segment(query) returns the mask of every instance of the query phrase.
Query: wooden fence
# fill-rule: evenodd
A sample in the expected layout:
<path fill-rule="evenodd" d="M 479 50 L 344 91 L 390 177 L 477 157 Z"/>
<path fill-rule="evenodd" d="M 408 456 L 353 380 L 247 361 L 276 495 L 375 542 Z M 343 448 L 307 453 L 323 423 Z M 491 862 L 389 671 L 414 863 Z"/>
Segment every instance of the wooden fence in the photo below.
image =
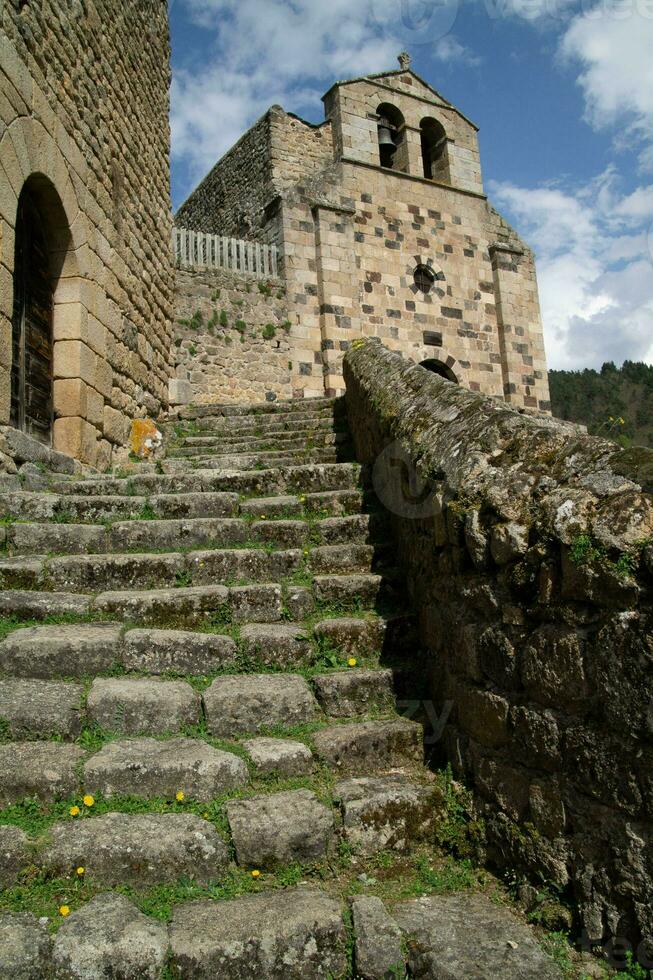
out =
<path fill-rule="evenodd" d="M 176 264 L 181 268 L 200 269 L 225 269 L 252 276 L 259 279 L 278 276 L 278 247 L 233 238 L 174 227 L 173 232 L 173 252 Z"/>

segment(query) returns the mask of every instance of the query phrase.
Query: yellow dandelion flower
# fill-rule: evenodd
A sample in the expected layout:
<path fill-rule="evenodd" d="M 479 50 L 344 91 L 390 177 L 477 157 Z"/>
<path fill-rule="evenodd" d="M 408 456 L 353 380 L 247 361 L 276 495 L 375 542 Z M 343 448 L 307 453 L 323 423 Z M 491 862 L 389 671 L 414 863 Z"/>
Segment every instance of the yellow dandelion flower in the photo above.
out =
<path fill-rule="evenodd" d="M 261 520 L 266 520 L 266 515 L 264 514 L 263 513 L 260 517 Z"/>
<path fill-rule="evenodd" d="M 610 422 L 614 421 L 614 417 L 613 416 L 609 416 L 609 420 Z"/>
<path fill-rule="evenodd" d="M 85 806 L 89 808 L 93 806 L 95 802 L 94 796 L 90 795 L 85 795 L 83 798 L 83 802 Z"/>
<path fill-rule="evenodd" d="M 62 917 L 66 917 L 70 914 L 70 910 L 69 906 L 65 905 L 63 905 L 59 907 L 59 913 Z"/>
<path fill-rule="evenodd" d="M 251 874 L 252 878 L 256 879 L 256 878 L 260 877 L 261 872 L 259 870 L 255 869 L 256 870 L 252 870 Z"/>
<path fill-rule="evenodd" d="M 185 799 L 185 795 L 183 791 L 178 791 L 176 794 L 176 801 L 181 802 Z"/>
<path fill-rule="evenodd" d="M 355 667 L 357 664 L 357 659 L 353 657 L 350 657 L 348 661 L 348 666 L 351 667 Z"/>
<path fill-rule="evenodd" d="M 85 874 L 85 868 L 82 866 L 78 867 L 77 866 L 76 873 L 77 875 L 81 877 Z"/>
<path fill-rule="evenodd" d="M 203 818 L 206 819 L 210 818 L 209 817 L 208 811 L 203 814 Z"/>
<path fill-rule="evenodd" d="M 79 806 L 74 806 L 70 807 L 69 812 L 70 815 L 74 817 L 80 814 L 80 810 Z"/>

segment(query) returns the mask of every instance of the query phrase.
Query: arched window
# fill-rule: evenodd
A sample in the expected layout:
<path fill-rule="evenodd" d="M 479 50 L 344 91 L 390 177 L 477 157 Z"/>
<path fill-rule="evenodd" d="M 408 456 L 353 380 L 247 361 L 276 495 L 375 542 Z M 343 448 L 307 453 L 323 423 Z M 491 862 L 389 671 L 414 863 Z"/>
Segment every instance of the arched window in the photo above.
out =
<path fill-rule="evenodd" d="M 382 167 L 403 171 L 407 170 L 407 163 L 405 151 L 405 141 L 404 118 L 401 112 L 393 105 L 386 103 L 379 105 L 377 110 L 378 122 L 377 120 L 380 162 Z"/>
<path fill-rule="evenodd" d="M 420 126 L 422 155 L 424 174 L 426 178 L 445 182 L 449 182 L 449 165 L 447 149 L 447 140 L 445 130 L 441 123 L 432 118 L 426 118 L 421 121 Z"/>
<path fill-rule="evenodd" d="M 413 274 L 414 282 L 419 291 L 425 294 L 429 293 L 436 281 L 436 276 L 429 266 L 424 264 L 420 264 L 415 269 Z"/>
<path fill-rule="evenodd" d="M 458 379 L 450 367 L 436 359 L 427 359 L 421 362 L 421 366 L 427 370 L 440 376 L 453 383 L 457 384 L 459 383 Z"/>

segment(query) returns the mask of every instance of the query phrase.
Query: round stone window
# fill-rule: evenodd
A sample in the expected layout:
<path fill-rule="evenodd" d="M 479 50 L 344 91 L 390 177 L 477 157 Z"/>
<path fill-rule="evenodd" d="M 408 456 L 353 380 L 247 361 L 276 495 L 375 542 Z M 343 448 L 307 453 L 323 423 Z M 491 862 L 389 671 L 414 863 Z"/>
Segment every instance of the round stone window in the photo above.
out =
<path fill-rule="evenodd" d="M 414 282 L 416 286 L 422 293 L 427 294 L 430 292 L 436 280 L 436 277 L 432 270 L 426 265 L 421 264 L 416 267 L 414 274 Z"/>

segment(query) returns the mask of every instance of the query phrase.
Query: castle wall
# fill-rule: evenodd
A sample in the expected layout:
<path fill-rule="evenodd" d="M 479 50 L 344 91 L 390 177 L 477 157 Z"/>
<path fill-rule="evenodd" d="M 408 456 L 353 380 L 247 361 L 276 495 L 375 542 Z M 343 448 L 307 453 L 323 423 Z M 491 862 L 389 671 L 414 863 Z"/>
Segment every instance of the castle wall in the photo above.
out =
<path fill-rule="evenodd" d="M 52 249 L 51 264 L 57 271 L 54 292 L 54 447 L 101 468 L 109 463 L 113 448 L 124 445 L 132 416 L 157 413 L 166 405 L 172 319 L 172 278 L 170 245 L 168 89 L 169 85 L 167 6 L 164 0 L 124 3 L 113 0 L 77 0 L 63 5 L 55 0 L 27 4 L 5 0 L 0 17 L 0 405 L 0 422 L 9 422 L 14 257 L 18 199 L 28 179 L 47 217 L 46 236 Z"/>
<path fill-rule="evenodd" d="M 201 272 L 177 271 L 175 297 L 174 377 L 170 386 L 171 404 L 244 403 L 257 403 L 292 398 L 289 363 L 291 355 L 285 289 L 281 280 L 260 281 L 227 271 Z"/>
<path fill-rule="evenodd" d="M 265 208 L 274 197 L 270 143 L 271 109 L 252 126 L 243 136 L 218 162 L 176 213 L 175 222 L 178 227 L 220 234 L 262 242 L 272 242 L 265 228 L 268 221 Z"/>
<path fill-rule="evenodd" d="M 391 518 L 398 554 L 419 620 L 420 638 L 430 669 L 429 721 L 440 717 L 444 729 L 427 729 L 428 743 L 474 791 L 491 862 L 574 897 L 582 927 L 595 942 L 607 935 L 625 937 L 634 945 L 653 934 L 650 883 L 653 872 L 652 782 L 653 610 L 650 599 L 653 580 L 653 452 L 643 449 L 624 451 L 607 441 L 580 435 L 567 422 L 528 416 L 446 382 L 406 362 L 374 341 L 355 346 L 345 359 L 347 413 L 359 462 L 370 465 L 372 483 Z"/>

